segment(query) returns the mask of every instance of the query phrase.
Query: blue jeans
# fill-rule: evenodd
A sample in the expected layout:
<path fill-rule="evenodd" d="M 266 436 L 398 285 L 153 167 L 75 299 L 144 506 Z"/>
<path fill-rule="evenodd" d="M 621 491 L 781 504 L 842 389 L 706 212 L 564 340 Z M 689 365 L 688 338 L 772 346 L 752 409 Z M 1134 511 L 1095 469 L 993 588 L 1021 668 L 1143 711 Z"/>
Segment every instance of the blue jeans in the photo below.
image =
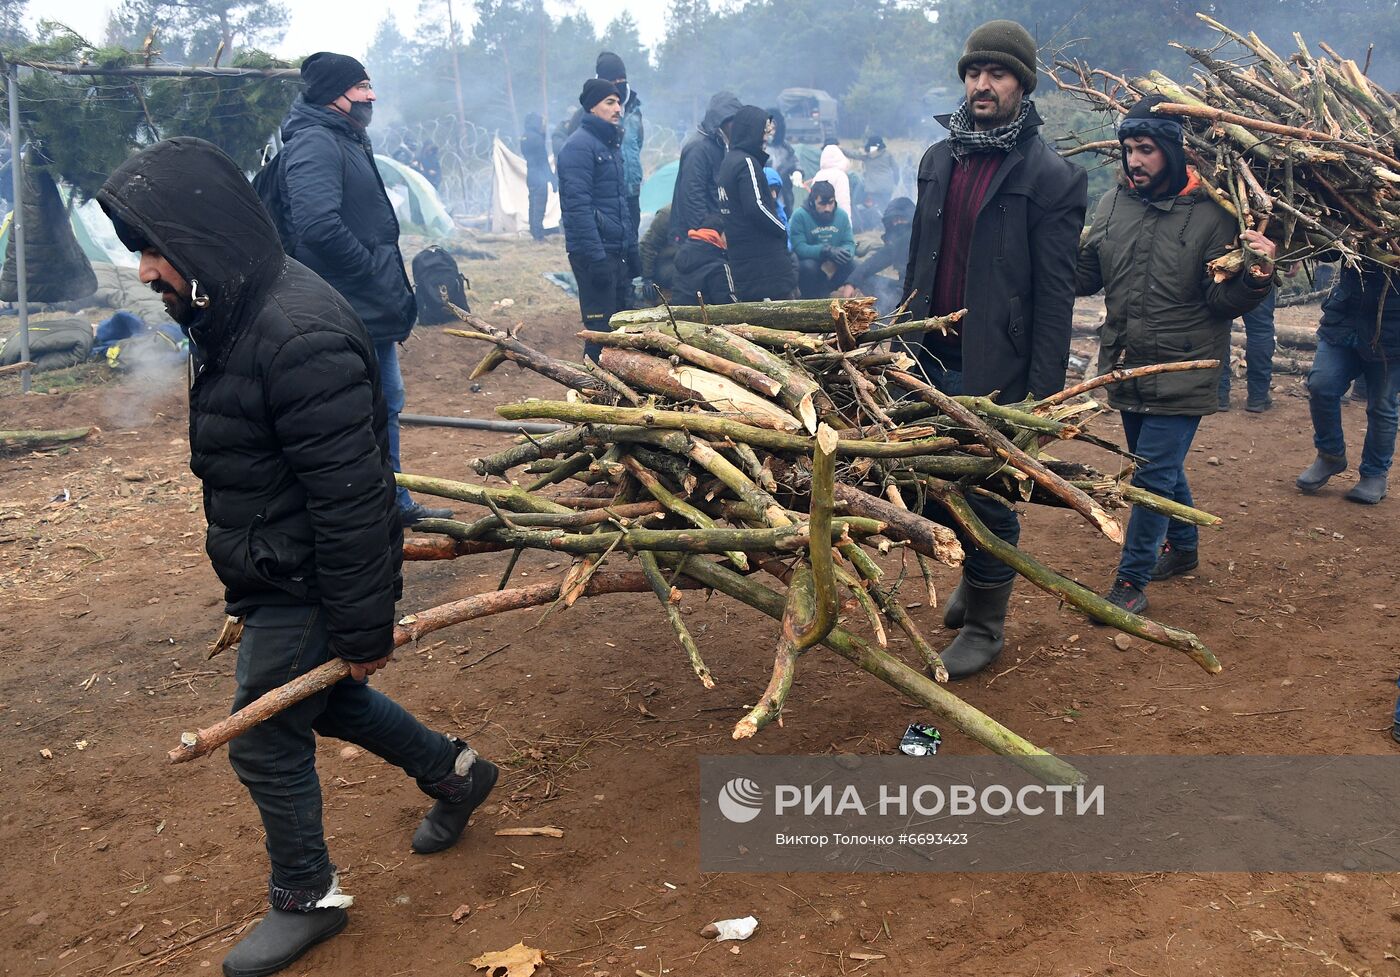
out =
<path fill-rule="evenodd" d="M 1365 377 L 1367 398 L 1367 428 L 1363 445 L 1359 473 L 1363 477 L 1386 476 L 1391 466 L 1397 431 L 1397 394 L 1400 390 L 1400 363 L 1364 359 L 1356 349 L 1354 337 L 1347 344 L 1337 345 L 1319 337 L 1312 369 L 1307 379 L 1315 448 L 1319 453 L 1344 457 L 1346 449 L 1341 417 L 1341 401 L 1352 381 L 1358 377 Z"/>
<path fill-rule="evenodd" d="M 335 868 L 330 861 L 322 826 L 322 795 L 315 765 L 316 734 L 351 741 L 402 769 L 426 788 L 450 775 L 458 750 L 446 735 L 430 730 L 392 700 L 363 682 L 347 678 L 275 715 L 231 741 L 228 752 L 231 765 L 259 808 L 266 834 L 265 844 L 271 863 L 270 898 L 274 906 L 287 910 L 308 910 L 327 892 Z M 320 606 L 259 606 L 247 614 L 237 660 L 234 710 L 332 658 Z"/>
<path fill-rule="evenodd" d="M 406 395 L 399 363 L 397 342 L 374 342 L 374 347 L 379 364 L 381 386 L 387 409 L 387 431 L 390 461 L 395 472 L 401 472 L 400 453 L 400 430 L 399 415 L 403 410 Z M 397 503 L 402 510 L 409 507 L 414 503 L 406 488 L 398 487 L 396 493 Z"/>
<path fill-rule="evenodd" d="M 1259 305 L 1242 317 L 1245 330 L 1246 342 L 1245 348 L 1247 395 L 1250 402 L 1264 401 L 1269 395 L 1272 374 L 1272 360 L 1275 350 L 1275 337 L 1274 318 L 1277 288 L 1271 288 Z M 1220 401 L 1228 401 L 1232 378 L 1228 363 L 1221 371 L 1219 393 Z"/>
<path fill-rule="evenodd" d="M 1184 466 L 1186 457 L 1201 420 L 1200 416 L 1161 416 L 1124 411 L 1121 416 L 1129 451 L 1146 459 L 1133 475 L 1132 484 L 1187 506 L 1194 505 Z M 1164 539 L 1177 549 L 1194 550 L 1198 545 L 1198 533 L 1195 525 L 1174 520 L 1135 504 L 1131 511 L 1117 573 L 1118 577 L 1144 589 L 1149 583 Z"/>
<path fill-rule="evenodd" d="M 999 587 L 1014 580 L 1016 573 L 1010 566 L 975 545 L 970 537 L 943 507 L 935 502 L 924 507 L 923 515 L 933 521 L 954 529 L 966 553 L 963 568 L 963 576 L 970 584 L 982 588 Z M 1013 508 L 980 494 L 970 492 L 966 497 L 970 508 L 994 535 L 1014 546 L 1018 544 L 1021 528 L 1018 516 Z M 927 364 L 922 364 L 931 383 L 946 395 L 957 396 L 962 393 L 962 372 L 943 369 Z"/>

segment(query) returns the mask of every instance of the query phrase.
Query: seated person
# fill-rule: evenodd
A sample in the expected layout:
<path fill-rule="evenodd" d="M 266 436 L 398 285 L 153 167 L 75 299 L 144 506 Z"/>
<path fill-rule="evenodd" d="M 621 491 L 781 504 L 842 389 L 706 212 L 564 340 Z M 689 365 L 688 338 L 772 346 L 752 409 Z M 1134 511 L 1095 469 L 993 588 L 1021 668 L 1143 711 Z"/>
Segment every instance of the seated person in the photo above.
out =
<path fill-rule="evenodd" d="M 803 298 L 825 298 L 846 282 L 854 267 L 855 243 L 848 214 L 838 206 L 834 188 L 829 182 L 816 180 L 806 201 L 792 216 L 789 227 L 790 246 L 798 260 L 799 291 Z"/>

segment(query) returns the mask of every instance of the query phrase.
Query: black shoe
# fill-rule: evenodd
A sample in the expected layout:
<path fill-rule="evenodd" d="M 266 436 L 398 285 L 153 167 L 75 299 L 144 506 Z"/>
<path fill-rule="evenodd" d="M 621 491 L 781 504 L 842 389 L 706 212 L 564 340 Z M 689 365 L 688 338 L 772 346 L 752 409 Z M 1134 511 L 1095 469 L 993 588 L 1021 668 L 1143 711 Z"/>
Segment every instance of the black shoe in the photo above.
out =
<path fill-rule="evenodd" d="M 439 852 L 451 847 L 459 840 L 471 815 L 490 793 L 497 781 L 499 772 L 495 765 L 479 757 L 464 744 L 456 763 L 458 768 L 437 784 L 419 784 L 426 792 L 439 798 L 421 822 L 412 839 L 412 849 L 419 854 L 429 854 Z"/>
<path fill-rule="evenodd" d="M 1195 570 L 1199 565 L 1197 549 L 1183 549 L 1174 547 L 1169 543 L 1165 543 L 1160 553 L 1152 574 L 1152 581 L 1161 581 Z"/>
<path fill-rule="evenodd" d="M 963 627 L 966 610 L 965 581 L 961 580 L 947 601 L 943 621 L 945 628 L 957 630 Z"/>
<path fill-rule="evenodd" d="M 1001 652 L 1004 645 L 1004 623 L 1014 581 L 992 588 L 978 587 L 965 580 L 960 588 L 963 595 L 964 607 L 961 631 L 940 656 L 951 680 L 966 677 L 985 669 Z"/>
<path fill-rule="evenodd" d="M 1229 398 L 1225 397 L 1220 399 L 1218 403 L 1218 412 L 1229 412 L 1231 409 L 1231 404 Z"/>
<path fill-rule="evenodd" d="M 1252 413 L 1261 413 L 1269 411 L 1273 406 L 1273 400 L 1270 394 L 1260 399 L 1251 398 L 1247 401 L 1246 410 Z"/>
<path fill-rule="evenodd" d="M 404 527 L 409 528 L 426 519 L 450 519 L 454 514 L 451 509 L 441 508 L 430 508 L 418 502 L 413 502 L 409 506 L 400 508 L 401 521 Z"/>
<path fill-rule="evenodd" d="M 1371 505 L 1377 504 L 1385 498 L 1388 488 L 1388 477 L 1383 476 L 1368 476 L 1360 478 L 1358 482 L 1344 497 L 1349 501 Z"/>
<path fill-rule="evenodd" d="M 1295 483 L 1298 489 L 1305 494 L 1314 494 L 1324 486 L 1333 476 L 1346 470 L 1347 462 L 1345 454 L 1336 456 L 1318 453 L 1311 465 L 1298 476 Z"/>
<path fill-rule="evenodd" d="M 1118 579 L 1104 599 L 1111 604 L 1130 613 L 1140 615 L 1146 612 L 1149 604 L 1144 589 L 1126 580 Z"/>
<path fill-rule="evenodd" d="M 1400 743 L 1400 722 L 1395 722 L 1392 727 L 1391 735 L 1393 740 L 1398 743 Z"/>
<path fill-rule="evenodd" d="M 271 908 L 268 913 L 227 955 L 222 964 L 224 977 L 265 977 L 289 966 L 313 946 L 341 932 L 348 922 L 348 915 L 343 908 L 316 909 L 306 912 L 292 912 Z"/>

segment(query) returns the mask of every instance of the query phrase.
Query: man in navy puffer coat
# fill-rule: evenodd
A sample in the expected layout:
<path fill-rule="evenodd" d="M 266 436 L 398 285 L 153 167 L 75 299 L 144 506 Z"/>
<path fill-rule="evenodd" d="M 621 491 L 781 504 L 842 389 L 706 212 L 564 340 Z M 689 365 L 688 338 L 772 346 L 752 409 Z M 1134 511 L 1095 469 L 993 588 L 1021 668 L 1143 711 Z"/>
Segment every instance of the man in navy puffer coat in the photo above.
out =
<path fill-rule="evenodd" d="M 578 286 L 582 318 L 585 329 L 608 332 L 610 316 L 628 307 L 631 279 L 639 267 L 638 242 L 629 214 L 621 144 L 623 132 L 618 124 L 622 113 L 621 102 L 614 84 L 597 78 L 586 81 L 579 99 L 585 113 L 577 130 L 570 136 L 558 155 L 557 167 L 566 249 Z M 596 343 L 584 343 L 585 357 L 596 361 L 601 348 Z"/>
<path fill-rule="evenodd" d="M 307 91 L 294 102 L 282 128 L 283 197 L 288 207 L 287 224 L 294 240 L 288 252 L 334 287 L 356 311 L 375 347 L 388 406 L 390 454 L 395 471 L 401 471 L 398 416 L 406 400 L 396 346 L 409 336 L 416 317 L 416 304 L 398 244 L 399 226 L 376 165 L 366 129 L 371 119 L 375 95 L 363 65 L 350 56 L 321 52 L 308 57 L 301 68 Z M 426 518 L 452 516 L 449 509 L 430 509 L 413 501 L 406 489 L 398 488 L 396 498 L 406 527 Z"/>

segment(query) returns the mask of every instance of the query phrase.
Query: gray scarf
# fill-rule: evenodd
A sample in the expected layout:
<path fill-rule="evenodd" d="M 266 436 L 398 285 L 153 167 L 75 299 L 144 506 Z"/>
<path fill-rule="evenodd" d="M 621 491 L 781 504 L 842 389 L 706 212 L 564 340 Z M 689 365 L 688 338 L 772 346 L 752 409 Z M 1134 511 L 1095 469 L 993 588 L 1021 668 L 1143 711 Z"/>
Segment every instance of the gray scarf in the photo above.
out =
<path fill-rule="evenodd" d="M 1021 131 L 1034 105 L 1031 99 L 1023 97 L 1021 109 L 1015 120 L 1004 126 L 991 130 L 981 131 L 976 129 L 966 99 L 962 102 L 949 121 L 949 143 L 955 158 L 959 160 L 973 154 L 995 151 L 1010 152 L 1020 140 Z"/>

